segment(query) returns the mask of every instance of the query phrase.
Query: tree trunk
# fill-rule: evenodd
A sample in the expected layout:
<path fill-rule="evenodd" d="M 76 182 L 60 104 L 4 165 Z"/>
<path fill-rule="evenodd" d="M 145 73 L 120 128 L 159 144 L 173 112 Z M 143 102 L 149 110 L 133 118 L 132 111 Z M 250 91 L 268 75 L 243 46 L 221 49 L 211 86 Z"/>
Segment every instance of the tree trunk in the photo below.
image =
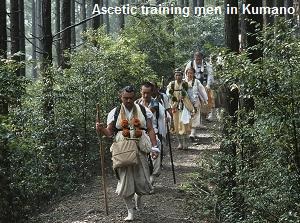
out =
<path fill-rule="evenodd" d="M 0 222 L 12 222 L 11 216 L 12 202 L 11 193 L 9 185 L 10 185 L 9 179 L 10 173 L 10 165 L 8 157 L 8 151 L 7 140 L 2 137 L 0 139 L 0 170 L 1 168 L 0 175 Z M 6 0 L 0 0 L 0 58 L 7 58 L 7 26 L 6 15 L 7 17 L 6 8 Z M 8 103 L 7 99 L 0 97 L 0 115 L 7 116 L 8 114 Z"/>
<path fill-rule="evenodd" d="M 62 68 L 68 68 L 69 66 L 68 64 L 69 60 L 68 56 L 65 54 L 70 51 L 71 45 L 71 29 L 67 29 L 61 34 L 62 38 L 62 45 L 61 47 L 63 52 L 62 61 Z M 70 0 L 63 0 L 62 5 L 62 30 L 71 25 L 71 16 L 70 14 L 71 4 Z"/>
<path fill-rule="evenodd" d="M 19 31 L 19 7 L 18 3 L 20 3 L 16 0 L 11 0 L 10 3 L 10 27 L 11 45 L 11 51 L 12 59 L 19 61 L 20 61 L 20 57 L 16 55 L 13 55 L 20 51 Z"/>
<path fill-rule="evenodd" d="M 42 58 L 42 54 L 44 54 L 40 51 L 42 51 L 42 45 L 41 41 L 42 33 L 42 1 L 38 0 L 36 0 L 36 21 L 37 25 L 36 32 L 37 45 L 38 47 L 37 58 L 40 59 Z"/>
<path fill-rule="evenodd" d="M 257 32 L 262 29 L 263 22 L 263 18 L 262 14 L 246 14 L 247 21 L 246 22 L 247 43 L 247 47 L 251 47 L 256 46 L 259 42 L 257 38 L 258 34 Z M 250 55 L 249 55 L 251 60 L 254 61 L 262 57 L 262 50 L 260 49 L 250 49 L 249 51 Z M 246 3 L 244 4 L 251 4 L 250 11 L 252 7 L 262 7 L 262 1 L 250 0 L 246 0 Z M 259 26 L 257 29 L 256 26 L 259 25 Z"/>
<path fill-rule="evenodd" d="M 100 27 L 104 25 L 104 17 L 102 13 L 99 17 L 99 25 Z M 103 7 L 104 5 L 104 1 L 103 0 L 99 0 L 99 8 Z"/>
<path fill-rule="evenodd" d="M 0 0 L 0 57 L 5 58 L 7 57 L 7 30 L 6 13 L 6 0 Z"/>
<path fill-rule="evenodd" d="M 200 7 L 204 7 L 205 3 L 204 5 L 204 0 L 197 0 L 197 6 Z"/>
<path fill-rule="evenodd" d="M 178 4 L 180 7 L 184 7 L 184 5 L 185 1 L 183 0 L 179 0 L 178 3 Z"/>
<path fill-rule="evenodd" d="M 184 7 L 189 7 L 189 0 L 184 0 Z"/>
<path fill-rule="evenodd" d="M 87 15 L 86 17 L 86 0 L 82 0 L 81 3 L 81 9 L 80 7 L 81 13 L 81 18 L 82 20 L 86 19 Z M 85 32 L 87 29 L 87 23 L 83 23 L 82 26 L 82 32 Z"/>
<path fill-rule="evenodd" d="M 239 52 L 239 41 L 238 37 L 239 33 L 239 24 L 238 22 L 239 18 L 238 14 L 226 14 L 225 12 L 225 46 L 234 52 Z M 225 3 L 225 9 L 228 3 L 231 7 L 238 7 L 238 0 L 225 0 L 224 5 Z"/>
<path fill-rule="evenodd" d="M 286 2 L 285 7 L 290 8 L 288 7 L 293 7 L 293 0 L 286 0 Z M 288 12 L 285 16 L 287 20 L 293 19 L 293 14 L 288 14 Z"/>
<path fill-rule="evenodd" d="M 43 115 L 45 120 L 49 123 L 53 123 L 54 118 L 53 115 L 53 100 L 52 96 L 53 86 L 53 78 L 50 72 L 49 71 L 49 67 L 53 66 L 52 65 L 52 44 L 51 19 L 51 0 L 42 0 L 42 45 L 43 53 L 41 70 L 43 77 L 44 84 L 43 88 L 43 94 L 44 98 L 43 105 Z"/>
<path fill-rule="evenodd" d="M 61 9 L 60 4 L 61 0 L 55 0 L 55 16 L 56 14 L 55 23 L 55 31 L 57 34 L 60 30 L 61 16 Z M 57 65 L 60 66 L 61 66 L 62 60 L 62 54 L 61 45 L 60 34 L 58 34 L 56 38 L 57 38 L 57 41 L 55 42 L 56 56 Z"/>
<path fill-rule="evenodd" d="M 125 17 L 123 13 L 122 12 L 119 16 L 119 30 L 123 30 L 125 26 Z M 124 4 L 124 0 L 119 0 L 119 6 L 125 5 Z"/>
<path fill-rule="evenodd" d="M 37 65 L 36 61 L 37 57 L 36 54 L 37 46 L 37 42 L 36 38 L 37 34 L 36 30 L 37 26 L 36 21 L 36 5 L 35 0 L 32 0 L 32 10 L 31 8 L 32 16 L 32 33 L 33 37 L 32 44 L 32 69 L 31 74 L 32 72 L 32 78 L 35 79 L 37 78 L 37 71 L 36 67 Z"/>
<path fill-rule="evenodd" d="M 107 14 L 109 13 L 105 14 L 104 18 L 104 22 L 106 26 L 106 32 L 109 33 L 110 33 L 110 27 L 109 14 Z M 107 0 L 105 0 L 104 3 L 105 6 L 108 7 L 109 7 L 109 1 Z"/>
<path fill-rule="evenodd" d="M 76 15 L 75 8 L 75 0 L 71 0 L 71 25 L 74 25 L 75 23 L 75 13 Z M 71 27 L 71 46 L 73 49 L 76 45 L 76 30 L 74 26 L 72 29 Z"/>
<path fill-rule="evenodd" d="M 92 21 L 92 28 L 95 30 L 99 28 L 100 24 L 100 16 L 95 17 Z M 92 8 L 94 8 L 94 5 L 98 5 L 100 9 L 99 0 L 94 0 L 92 1 L 93 5 L 92 3 Z"/>
<path fill-rule="evenodd" d="M 266 14 L 265 16 L 264 14 L 264 22 L 265 26 L 269 26 L 273 25 L 274 21 L 274 16 L 270 14 Z M 274 0 L 265 0 L 265 6 L 268 7 L 274 7 Z"/>
<path fill-rule="evenodd" d="M 193 9 L 198 6 L 198 0 L 192 0 L 192 5 Z"/>
<path fill-rule="evenodd" d="M 19 45 L 21 54 L 20 57 L 20 61 L 25 61 L 25 36 L 24 13 L 24 0 L 19 0 Z M 24 64 L 20 69 L 20 74 L 21 76 L 25 76 L 25 71 L 26 73 L 25 66 Z"/>

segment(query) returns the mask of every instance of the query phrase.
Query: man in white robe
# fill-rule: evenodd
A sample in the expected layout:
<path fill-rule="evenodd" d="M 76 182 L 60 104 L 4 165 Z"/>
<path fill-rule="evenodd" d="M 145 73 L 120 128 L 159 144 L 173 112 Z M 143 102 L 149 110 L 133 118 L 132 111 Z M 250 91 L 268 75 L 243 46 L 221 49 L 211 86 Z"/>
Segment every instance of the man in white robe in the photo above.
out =
<path fill-rule="evenodd" d="M 134 103 L 135 97 L 135 90 L 131 85 L 121 89 L 120 98 L 122 102 L 118 116 L 117 121 L 115 121 L 115 113 L 118 109 L 114 108 L 108 115 L 107 120 L 107 127 L 102 123 L 96 122 L 96 130 L 108 137 L 112 137 L 115 135 L 115 140 L 118 141 L 125 140 L 122 134 L 122 128 L 119 123 L 126 119 L 130 124 L 133 119 L 140 119 L 143 134 L 145 134 L 145 130 L 147 130 L 152 146 L 150 153 L 153 159 L 157 158 L 159 151 L 154 130 L 151 121 L 153 115 L 150 110 L 146 109 L 146 119 L 140 106 Z M 144 195 L 149 194 L 153 188 L 150 182 L 150 174 L 147 159 L 147 154 L 140 147 L 138 157 L 138 164 L 134 166 L 122 167 L 116 169 L 117 173 L 119 177 L 116 191 L 118 195 L 124 199 L 128 212 L 128 216 L 123 220 L 128 221 L 132 221 L 134 218 L 134 205 L 138 210 L 141 205 L 141 196 Z M 133 197 L 135 197 L 135 205 L 133 202 Z M 115 134 L 115 129 L 120 130 Z"/>

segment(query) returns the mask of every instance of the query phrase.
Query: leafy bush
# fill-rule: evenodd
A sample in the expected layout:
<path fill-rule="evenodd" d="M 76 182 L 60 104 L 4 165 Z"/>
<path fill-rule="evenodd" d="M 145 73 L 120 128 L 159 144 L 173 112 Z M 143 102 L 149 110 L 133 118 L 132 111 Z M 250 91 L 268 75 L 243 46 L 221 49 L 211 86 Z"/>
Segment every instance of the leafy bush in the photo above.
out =
<path fill-rule="evenodd" d="M 261 38 L 261 45 L 255 47 L 262 47 L 264 54 L 263 58 L 253 63 L 247 58 L 247 53 L 238 55 L 234 54 L 224 54 L 222 68 L 219 74 L 220 82 L 228 84 L 236 83 L 240 86 L 241 100 L 241 107 L 237 114 L 238 119 L 235 124 L 231 116 L 224 120 L 225 134 L 215 161 L 217 165 L 212 168 L 213 177 L 200 172 L 200 177 L 196 178 L 192 185 L 202 185 L 206 182 L 217 182 L 216 188 L 210 191 L 210 198 L 206 206 L 204 202 L 195 202 L 193 208 L 197 209 L 201 205 L 205 205 L 205 210 L 211 221 L 226 222 L 300 222 L 299 195 L 299 170 L 300 164 L 299 139 L 300 119 L 299 115 L 300 97 L 300 45 L 294 29 L 289 27 L 287 23 L 279 22 L 276 26 L 266 29 Z M 200 200 L 206 195 L 194 186 L 190 191 L 192 195 L 197 194 Z M 254 105 L 250 106 L 253 99 Z"/>

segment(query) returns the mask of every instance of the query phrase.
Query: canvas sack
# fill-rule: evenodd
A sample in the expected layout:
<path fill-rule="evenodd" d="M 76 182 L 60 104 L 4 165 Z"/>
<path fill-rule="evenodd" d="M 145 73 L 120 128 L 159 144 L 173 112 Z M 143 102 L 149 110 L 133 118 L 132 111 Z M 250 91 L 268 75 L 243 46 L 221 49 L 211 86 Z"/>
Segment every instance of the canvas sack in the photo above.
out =
<path fill-rule="evenodd" d="M 138 150 L 137 143 L 133 140 L 122 140 L 124 141 L 114 142 L 112 145 L 110 149 L 110 150 L 112 154 L 113 168 L 114 169 L 121 167 L 125 167 L 133 165 L 136 165 L 138 162 L 137 156 Z"/>

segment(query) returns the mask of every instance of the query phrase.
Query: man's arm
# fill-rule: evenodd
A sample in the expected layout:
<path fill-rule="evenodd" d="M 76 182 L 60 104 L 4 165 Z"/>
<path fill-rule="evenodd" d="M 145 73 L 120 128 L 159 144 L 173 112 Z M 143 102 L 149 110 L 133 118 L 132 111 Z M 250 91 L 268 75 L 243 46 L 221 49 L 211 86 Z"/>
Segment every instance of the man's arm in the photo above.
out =
<path fill-rule="evenodd" d="M 107 137 L 111 138 L 113 135 L 113 125 L 112 123 L 108 124 L 108 125 L 105 129 L 104 124 L 105 123 L 102 123 L 96 122 L 96 130 L 98 133 L 102 133 L 103 134 Z"/>
<path fill-rule="evenodd" d="M 147 119 L 147 124 L 146 122 L 148 134 L 149 135 L 152 146 L 152 150 L 151 155 L 153 159 L 157 158 L 159 151 L 158 147 L 157 146 L 157 142 L 155 132 L 153 128 L 151 119 Z"/>

